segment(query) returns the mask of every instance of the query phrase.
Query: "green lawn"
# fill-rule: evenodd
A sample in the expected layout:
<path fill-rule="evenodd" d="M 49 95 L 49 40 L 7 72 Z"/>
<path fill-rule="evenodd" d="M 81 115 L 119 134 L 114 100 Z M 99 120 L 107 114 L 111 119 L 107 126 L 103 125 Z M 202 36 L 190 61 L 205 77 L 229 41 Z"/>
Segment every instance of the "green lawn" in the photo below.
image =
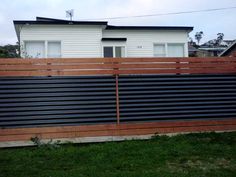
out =
<path fill-rule="evenodd" d="M 222 133 L 218 134 L 214 133 L 180 135 L 172 137 L 162 136 L 158 136 L 150 140 L 140 141 L 135 140 L 131 141 L 102 143 L 82 145 L 81 144 L 73 145 L 63 145 L 58 148 L 51 149 L 46 147 L 32 147 L 20 148 L 0 149 L 0 176 L 3 177 L 132 177 L 180 177 L 184 176 L 195 177 L 201 177 L 208 176 L 213 177 L 236 176 L 236 132 L 232 133 Z"/>

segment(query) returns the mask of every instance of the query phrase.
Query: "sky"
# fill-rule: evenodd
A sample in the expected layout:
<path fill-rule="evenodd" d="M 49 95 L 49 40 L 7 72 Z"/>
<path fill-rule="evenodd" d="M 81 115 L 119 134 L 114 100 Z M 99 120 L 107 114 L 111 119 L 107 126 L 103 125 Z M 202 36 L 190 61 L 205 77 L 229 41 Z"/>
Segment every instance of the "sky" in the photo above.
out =
<path fill-rule="evenodd" d="M 94 19 L 106 17 L 107 18 L 121 16 L 127 16 L 166 13 L 187 11 L 209 9 L 236 6 L 236 0 L 1 0 L 0 13 L 0 45 L 13 44 L 17 43 L 17 39 L 13 24 L 13 20 L 35 20 L 36 16 L 55 18 L 66 19 L 65 10 L 74 9 L 74 20 Z M 172 15 L 135 18 L 115 19 L 105 20 L 111 25 L 138 25 L 142 26 L 146 25 L 155 26 L 193 26 L 194 30 L 189 35 L 194 38 L 194 34 L 199 31 L 203 31 L 204 33 L 201 43 L 216 38 L 217 33 L 224 33 L 225 37 L 224 38 L 229 40 L 236 39 L 236 9 L 231 9 L 229 10 L 204 12 L 188 14 Z"/>

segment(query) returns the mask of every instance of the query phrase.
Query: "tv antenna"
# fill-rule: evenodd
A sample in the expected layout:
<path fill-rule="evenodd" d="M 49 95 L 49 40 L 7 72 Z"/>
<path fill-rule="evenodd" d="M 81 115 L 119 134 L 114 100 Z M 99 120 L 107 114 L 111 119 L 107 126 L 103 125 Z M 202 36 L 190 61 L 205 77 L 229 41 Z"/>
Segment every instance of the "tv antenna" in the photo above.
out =
<path fill-rule="evenodd" d="M 66 17 L 71 19 L 69 20 L 72 21 L 72 17 L 74 16 L 74 9 L 70 9 L 72 10 L 67 10 L 66 13 Z"/>

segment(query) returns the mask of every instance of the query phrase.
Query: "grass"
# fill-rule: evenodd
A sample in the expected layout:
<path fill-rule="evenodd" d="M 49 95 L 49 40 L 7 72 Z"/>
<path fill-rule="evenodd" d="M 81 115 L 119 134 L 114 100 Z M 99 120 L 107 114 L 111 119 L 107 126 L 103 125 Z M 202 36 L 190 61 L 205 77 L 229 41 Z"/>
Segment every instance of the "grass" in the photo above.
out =
<path fill-rule="evenodd" d="M 120 142 L 114 142 L 91 144 L 83 145 L 79 144 L 75 145 L 65 145 L 52 149 L 44 147 L 41 148 L 35 147 L 0 149 L 0 177 L 158 177 L 206 177 L 225 177 L 236 176 L 236 131 L 229 133 L 214 133 L 194 134 L 180 135 L 172 137 L 162 136 L 158 136 L 150 140 L 140 141 L 136 140 Z"/>

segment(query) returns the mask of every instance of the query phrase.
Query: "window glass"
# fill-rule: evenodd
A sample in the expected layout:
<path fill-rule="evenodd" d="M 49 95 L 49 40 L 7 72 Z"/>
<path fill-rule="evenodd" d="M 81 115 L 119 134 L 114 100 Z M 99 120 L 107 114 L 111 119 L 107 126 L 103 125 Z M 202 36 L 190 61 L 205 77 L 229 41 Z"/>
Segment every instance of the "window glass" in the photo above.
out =
<path fill-rule="evenodd" d="M 44 58 L 45 56 L 45 42 L 43 41 L 28 41 L 26 42 L 25 43 L 25 51 L 24 56 L 27 58 Z"/>
<path fill-rule="evenodd" d="M 115 57 L 119 57 L 120 58 L 125 56 L 125 48 L 121 46 L 117 46 L 119 47 L 115 47 Z"/>
<path fill-rule="evenodd" d="M 113 47 L 104 47 L 104 57 L 113 57 Z"/>
<path fill-rule="evenodd" d="M 166 56 L 165 45 L 166 44 L 154 44 L 154 56 L 157 57 L 165 57 Z"/>
<path fill-rule="evenodd" d="M 48 42 L 48 46 L 47 44 L 48 49 L 47 52 L 48 58 L 60 58 L 61 56 L 61 42 Z"/>
<path fill-rule="evenodd" d="M 115 47 L 115 57 L 121 57 L 122 56 L 122 52 L 121 47 Z"/>
<path fill-rule="evenodd" d="M 168 44 L 167 47 L 168 53 L 168 57 L 184 57 L 184 44 Z"/>

